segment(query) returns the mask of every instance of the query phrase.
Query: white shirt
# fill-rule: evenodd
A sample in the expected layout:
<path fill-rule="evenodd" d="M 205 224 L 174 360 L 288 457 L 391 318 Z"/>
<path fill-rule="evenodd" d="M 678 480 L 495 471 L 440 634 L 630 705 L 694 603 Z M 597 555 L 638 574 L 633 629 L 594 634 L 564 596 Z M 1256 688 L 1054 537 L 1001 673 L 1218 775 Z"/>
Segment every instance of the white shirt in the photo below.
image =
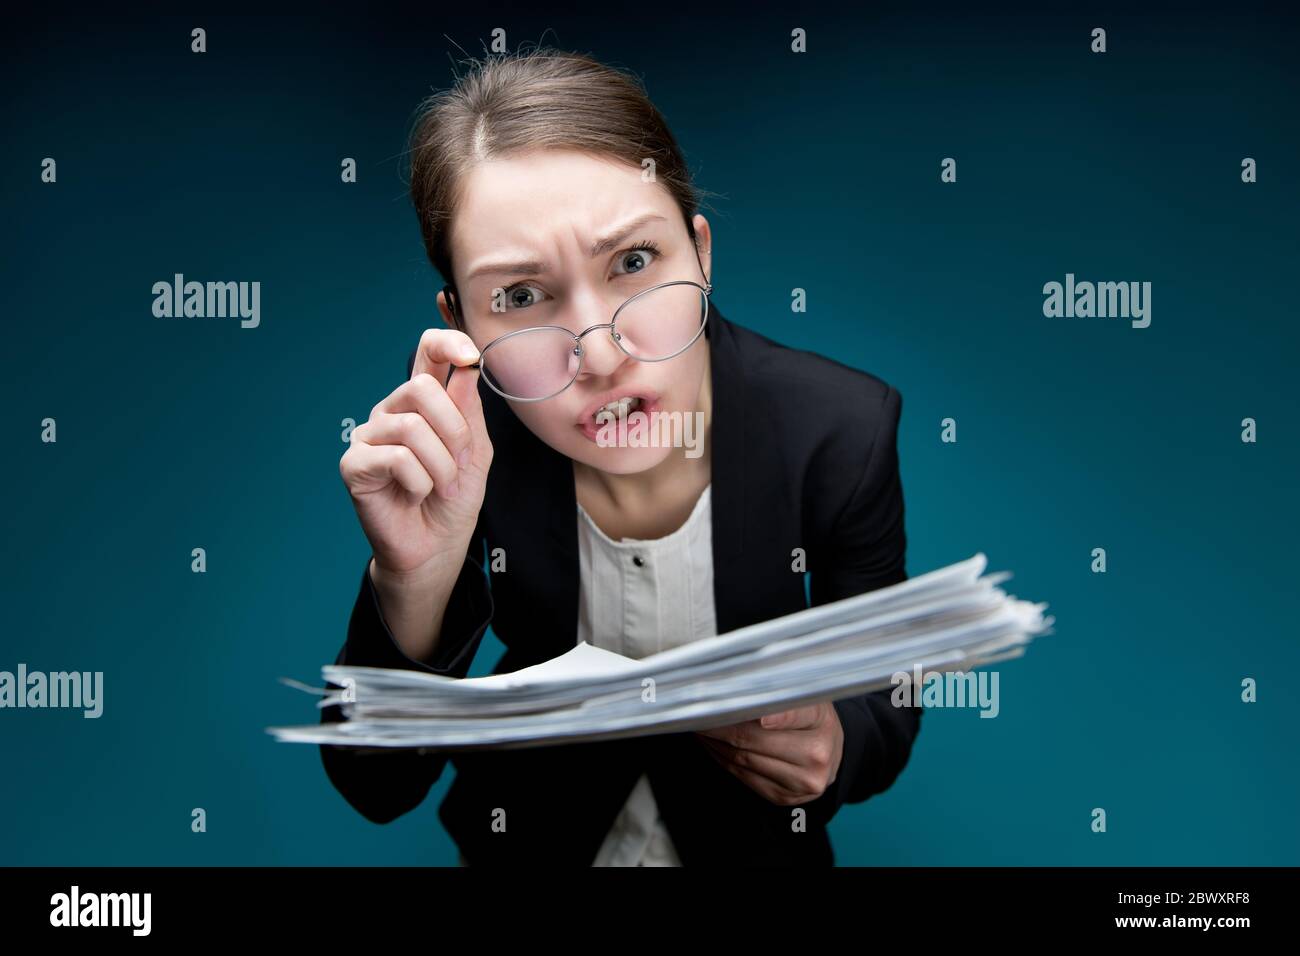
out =
<path fill-rule="evenodd" d="M 637 659 L 717 633 L 713 590 L 711 484 L 705 488 L 685 524 L 661 539 L 611 539 L 598 527 L 579 503 L 578 507 L 580 594 L 577 639 Z M 594 860 L 592 866 L 677 866 L 682 865 L 658 812 L 647 775 L 641 775 Z"/>

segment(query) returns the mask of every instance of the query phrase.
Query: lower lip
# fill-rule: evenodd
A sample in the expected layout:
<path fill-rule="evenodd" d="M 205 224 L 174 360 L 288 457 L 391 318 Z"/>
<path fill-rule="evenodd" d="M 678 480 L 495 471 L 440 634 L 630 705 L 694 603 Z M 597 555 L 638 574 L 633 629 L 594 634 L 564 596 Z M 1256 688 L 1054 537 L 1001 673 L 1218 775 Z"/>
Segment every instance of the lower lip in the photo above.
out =
<path fill-rule="evenodd" d="M 606 425 L 598 424 L 589 418 L 586 422 L 574 426 L 589 440 L 596 444 L 599 431 Z M 643 399 L 640 407 L 634 411 L 648 415 L 659 410 L 660 404 L 658 400 L 651 400 Z M 616 417 L 610 423 L 617 427 L 618 421 Z M 631 413 L 629 413 L 629 423 L 631 420 Z"/>

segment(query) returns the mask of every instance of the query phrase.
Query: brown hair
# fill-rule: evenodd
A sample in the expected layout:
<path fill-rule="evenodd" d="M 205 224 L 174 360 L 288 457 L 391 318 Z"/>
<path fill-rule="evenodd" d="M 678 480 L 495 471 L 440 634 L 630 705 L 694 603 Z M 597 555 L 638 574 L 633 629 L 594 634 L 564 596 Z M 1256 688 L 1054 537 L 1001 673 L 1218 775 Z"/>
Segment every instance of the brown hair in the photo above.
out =
<path fill-rule="evenodd" d="M 420 103 L 410 141 L 410 194 L 416 209 L 428 258 L 449 285 L 454 283 L 449 236 L 464 174 L 477 162 L 537 148 L 569 148 L 607 156 L 641 168 L 644 159 L 653 159 L 655 180 L 665 187 L 680 207 L 690 238 L 696 242 L 692 219 L 704 194 L 694 185 L 677 142 L 638 78 L 582 54 L 541 47 L 531 51 L 486 56 L 481 60 L 469 60 L 473 68 L 450 89 L 432 95 Z"/>

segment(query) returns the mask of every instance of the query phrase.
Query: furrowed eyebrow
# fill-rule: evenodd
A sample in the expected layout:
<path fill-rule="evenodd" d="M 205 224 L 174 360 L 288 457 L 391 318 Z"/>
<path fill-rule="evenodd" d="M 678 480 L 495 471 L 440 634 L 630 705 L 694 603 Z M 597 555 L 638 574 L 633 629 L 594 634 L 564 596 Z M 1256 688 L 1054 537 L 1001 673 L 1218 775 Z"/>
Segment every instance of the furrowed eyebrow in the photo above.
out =
<path fill-rule="evenodd" d="M 494 274 L 523 276 L 538 275 L 545 271 L 545 265 L 542 261 L 529 259 L 514 261 L 484 264 L 477 267 L 468 274 L 467 279 L 473 279 L 481 275 Z"/>
<path fill-rule="evenodd" d="M 655 213 L 647 213 L 633 219 L 596 242 L 591 249 L 590 256 L 594 258 L 611 249 L 621 242 L 638 229 L 652 221 L 665 221 L 664 217 Z"/>
<path fill-rule="evenodd" d="M 468 274 L 467 280 L 486 274 L 495 274 L 517 276 L 534 276 L 546 272 L 546 263 L 536 259 L 522 259 L 516 260 L 485 263 L 476 267 Z M 595 258 L 612 249 L 638 229 L 650 222 L 667 220 L 657 213 L 646 213 L 631 220 L 596 241 L 590 251 L 591 258 Z"/>

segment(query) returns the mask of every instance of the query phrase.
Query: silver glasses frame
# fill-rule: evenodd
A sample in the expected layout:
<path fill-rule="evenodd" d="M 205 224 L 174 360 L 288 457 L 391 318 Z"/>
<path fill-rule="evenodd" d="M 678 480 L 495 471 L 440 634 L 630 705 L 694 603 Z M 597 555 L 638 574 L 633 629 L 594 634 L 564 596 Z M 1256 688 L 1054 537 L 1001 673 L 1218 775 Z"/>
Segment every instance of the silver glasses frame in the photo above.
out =
<path fill-rule="evenodd" d="M 572 378 L 564 386 L 548 395 L 538 398 L 521 398 L 508 394 L 495 386 L 487 375 L 483 379 L 493 391 L 512 402 L 528 403 L 547 400 L 561 393 L 571 386 L 581 372 L 584 352 L 582 340 L 586 335 L 599 329 L 608 329 L 615 344 L 623 353 L 638 361 L 647 362 L 662 362 L 675 357 L 693 346 L 707 326 L 710 303 L 709 297 L 715 286 L 706 280 L 704 286 L 692 280 L 674 280 L 655 285 L 636 293 L 630 297 L 615 310 L 610 322 L 594 324 L 576 334 L 564 327 L 551 325 L 531 327 L 510 332 L 495 339 L 480 351 L 479 361 L 462 368 L 481 368 L 484 359 L 492 348 L 501 342 L 514 336 L 540 330 L 555 330 L 563 332 L 574 340 L 573 352 L 579 359 Z M 655 359 L 645 359 L 631 353 L 623 345 L 617 329 L 618 318 L 625 308 L 639 298 L 660 289 L 679 285 L 691 285 L 703 292 L 703 317 L 695 334 L 687 344 L 670 355 Z"/>

